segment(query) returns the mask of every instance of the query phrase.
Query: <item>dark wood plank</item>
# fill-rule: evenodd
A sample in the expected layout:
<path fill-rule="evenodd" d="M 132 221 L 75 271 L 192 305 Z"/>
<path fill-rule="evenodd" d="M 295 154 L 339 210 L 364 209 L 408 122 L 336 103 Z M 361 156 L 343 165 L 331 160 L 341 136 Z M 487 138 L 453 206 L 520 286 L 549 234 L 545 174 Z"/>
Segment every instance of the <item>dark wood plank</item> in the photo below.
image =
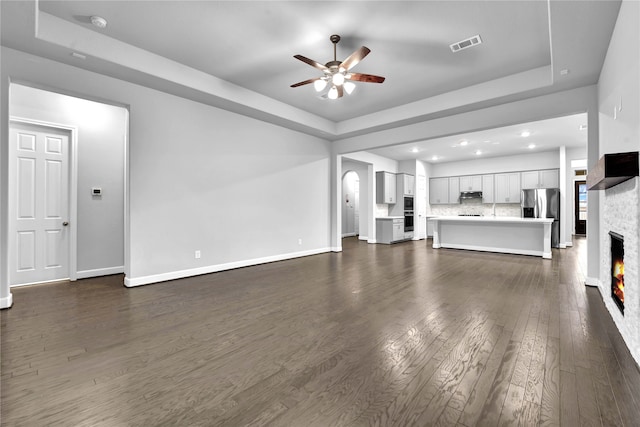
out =
<path fill-rule="evenodd" d="M 579 413 L 577 388 L 576 383 L 576 375 L 571 372 L 567 372 L 560 369 L 560 424 L 572 426 L 575 425 L 579 425 L 580 418 Z"/>
<path fill-rule="evenodd" d="M 433 250 L 424 240 L 393 245 L 369 245 L 355 239 L 344 239 L 344 252 L 318 255 L 131 289 L 122 287 L 122 275 L 13 289 L 15 307 L 1 312 L 0 399 L 3 425 L 308 425 L 337 426 L 450 425 L 470 427 L 480 425 L 636 425 L 640 391 L 640 374 L 596 288 L 584 288 L 585 239 L 577 239 L 573 248 L 554 251 L 554 259 L 452 250 Z"/>
<path fill-rule="evenodd" d="M 497 425 L 510 384 L 509 382 L 515 367 L 518 352 L 520 348 L 520 343 L 511 340 L 508 345 L 491 387 L 489 394 L 478 419 L 478 424 L 485 425 Z"/>
<path fill-rule="evenodd" d="M 484 405 L 489 395 L 493 382 L 500 367 L 509 343 L 511 332 L 503 330 L 488 360 L 473 389 L 467 399 L 462 413 L 459 419 L 459 423 L 469 426 L 476 425 L 481 414 Z M 463 397 L 460 401 L 455 403 L 456 408 L 464 399 Z"/>
<path fill-rule="evenodd" d="M 549 337 L 546 348 L 544 374 L 542 397 L 540 411 L 540 424 L 544 426 L 555 426 L 560 425 L 560 381 L 559 338 Z"/>
<path fill-rule="evenodd" d="M 598 407 L 594 385 L 594 381 L 591 374 L 591 370 L 576 366 L 576 384 L 580 418 L 580 425 L 585 426 L 601 426 L 601 419 Z"/>
<path fill-rule="evenodd" d="M 523 417 L 525 406 L 524 395 L 525 391 L 524 387 L 513 384 L 509 384 L 504 403 L 497 425 L 502 426 L 518 426 L 522 417 Z"/>

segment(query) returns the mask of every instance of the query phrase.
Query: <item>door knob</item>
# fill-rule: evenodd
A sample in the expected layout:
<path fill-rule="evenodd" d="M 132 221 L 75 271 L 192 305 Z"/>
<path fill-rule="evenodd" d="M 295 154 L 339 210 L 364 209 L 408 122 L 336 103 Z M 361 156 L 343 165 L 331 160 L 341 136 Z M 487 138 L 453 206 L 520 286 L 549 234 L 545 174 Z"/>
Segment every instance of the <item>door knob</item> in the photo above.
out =
<path fill-rule="evenodd" d="M 65 221 L 61 224 L 64 226 L 68 226 L 69 224 L 69 222 Z"/>

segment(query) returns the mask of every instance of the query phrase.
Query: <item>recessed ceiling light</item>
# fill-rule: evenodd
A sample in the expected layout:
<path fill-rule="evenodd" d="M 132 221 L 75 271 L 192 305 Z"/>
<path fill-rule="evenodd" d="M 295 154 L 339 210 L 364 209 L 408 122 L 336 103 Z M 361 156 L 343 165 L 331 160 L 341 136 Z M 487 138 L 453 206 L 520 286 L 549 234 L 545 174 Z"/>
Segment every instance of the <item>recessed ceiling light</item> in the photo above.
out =
<path fill-rule="evenodd" d="M 476 150 L 475 153 L 477 155 L 481 155 L 482 153 L 482 151 L 480 150 Z"/>
<path fill-rule="evenodd" d="M 528 147 L 529 149 L 533 149 L 537 146 L 534 144 L 529 144 Z"/>
<path fill-rule="evenodd" d="M 90 17 L 90 21 L 92 25 L 101 29 L 106 28 L 107 24 L 107 20 L 105 18 L 95 15 Z"/>
<path fill-rule="evenodd" d="M 587 125 L 585 124 L 583 124 L 579 126 L 579 130 L 585 130 L 587 129 Z"/>
<path fill-rule="evenodd" d="M 414 147 L 411 151 L 414 153 L 418 153 L 419 151 L 420 150 L 416 147 Z"/>
<path fill-rule="evenodd" d="M 466 140 L 462 140 L 461 142 L 460 140 L 460 145 L 463 146 L 469 145 L 467 144 L 470 143 Z"/>
<path fill-rule="evenodd" d="M 560 75 L 564 75 L 562 76 L 569 74 L 570 70 L 568 69 L 564 69 L 560 70 Z"/>
<path fill-rule="evenodd" d="M 531 132 L 527 130 L 523 131 L 522 131 L 520 135 L 522 137 L 529 137 L 531 134 Z"/>
<path fill-rule="evenodd" d="M 438 160 L 439 158 L 438 156 L 434 155 L 431 159 L 434 161 Z"/>

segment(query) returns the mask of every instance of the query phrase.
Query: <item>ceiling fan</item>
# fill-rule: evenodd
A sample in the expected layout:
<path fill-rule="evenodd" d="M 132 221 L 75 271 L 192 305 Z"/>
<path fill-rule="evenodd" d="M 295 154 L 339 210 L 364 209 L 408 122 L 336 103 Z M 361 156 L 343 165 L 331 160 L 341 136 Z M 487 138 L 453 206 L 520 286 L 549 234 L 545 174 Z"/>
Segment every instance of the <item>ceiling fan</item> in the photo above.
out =
<path fill-rule="evenodd" d="M 331 35 L 330 40 L 334 46 L 334 60 L 328 62 L 324 65 L 301 55 L 294 55 L 295 58 L 310 65 L 320 70 L 325 74 L 323 76 L 302 81 L 291 85 L 292 88 L 312 83 L 314 83 L 314 87 L 317 92 L 322 92 L 325 88 L 329 87 L 328 92 L 324 95 L 330 99 L 336 99 L 342 97 L 344 93 L 351 94 L 355 87 L 354 81 L 373 83 L 384 83 L 385 77 L 367 74 L 349 72 L 349 70 L 359 63 L 360 61 L 370 53 L 370 49 L 364 46 L 361 47 L 343 61 L 337 61 L 336 56 L 336 48 L 337 44 L 341 39 L 339 35 Z"/>

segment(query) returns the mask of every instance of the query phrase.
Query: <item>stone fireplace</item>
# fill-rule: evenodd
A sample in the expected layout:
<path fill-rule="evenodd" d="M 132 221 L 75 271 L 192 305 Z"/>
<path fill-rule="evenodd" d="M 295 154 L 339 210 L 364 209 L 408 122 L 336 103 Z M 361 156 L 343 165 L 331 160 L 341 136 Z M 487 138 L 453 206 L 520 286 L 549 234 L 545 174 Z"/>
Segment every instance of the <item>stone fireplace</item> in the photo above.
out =
<path fill-rule="evenodd" d="M 638 249 L 640 245 L 640 183 L 639 178 L 635 177 L 602 191 L 600 199 L 601 225 L 600 234 L 601 250 L 599 288 L 605 304 L 635 360 L 640 364 L 640 292 L 639 273 L 640 255 Z M 623 262 L 622 266 L 615 264 L 619 261 Z M 616 269 L 622 267 L 622 271 Z"/>

